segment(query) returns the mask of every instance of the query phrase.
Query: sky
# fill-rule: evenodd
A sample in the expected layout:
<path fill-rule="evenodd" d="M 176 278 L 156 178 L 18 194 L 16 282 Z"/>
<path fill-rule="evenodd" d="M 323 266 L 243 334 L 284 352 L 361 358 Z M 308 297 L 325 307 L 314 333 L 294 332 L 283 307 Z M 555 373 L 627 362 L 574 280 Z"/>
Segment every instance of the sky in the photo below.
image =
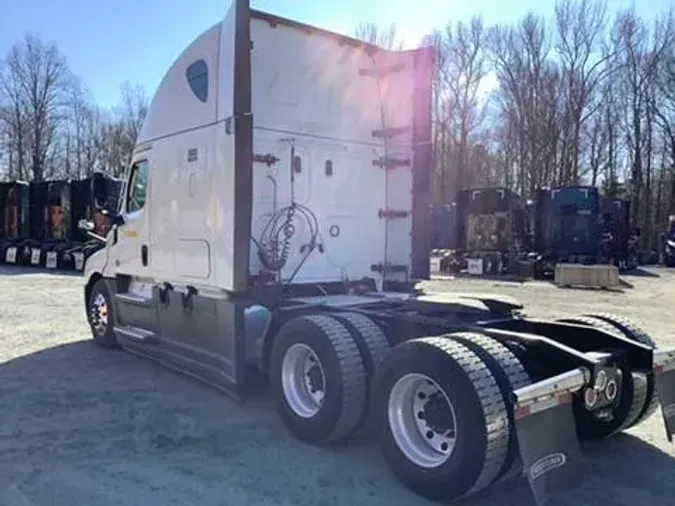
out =
<path fill-rule="evenodd" d="M 223 0 L 0 0 L 0 58 L 4 57 L 12 45 L 27 33 L 34 34 L 49 42 L 55 42 L 65 56 L 72 71 L 83 79 L 91 91 L 96 102 L 105 107 L 114 106 L 119 100 L 121 83 L 126 80 L 143 85 L 151 95 L 174 60 L 190 42 L 203 31 L 223 18 L 231 1 Z M 363 21 L 385 27 L 393 23 L 409 48 L 415 46 L 424 34 L 458 20 L 468 20 L 474 15 L 482 15 L 487 25 L 513 22 L 531 10 L 549 16 L 555 8 L 552 0 L 339 0 L 251 0 L 254 8 L 347 35 L 353 35 L 356 26 Z M 642 0 L 636 9 L 639 14 L 651 18 L 671 5 L 673 0 Z M 635 0 L 606 0 L 611 12 L 632 6 Z"/>

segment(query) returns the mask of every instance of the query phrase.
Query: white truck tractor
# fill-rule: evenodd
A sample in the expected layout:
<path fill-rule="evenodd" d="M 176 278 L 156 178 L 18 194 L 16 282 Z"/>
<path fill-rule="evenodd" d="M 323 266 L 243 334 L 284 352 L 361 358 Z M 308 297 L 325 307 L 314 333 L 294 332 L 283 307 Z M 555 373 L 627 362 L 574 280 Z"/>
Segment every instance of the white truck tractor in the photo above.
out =
<path fill-rule="evenodd" d="M 234 0 L 225 18 L 195 39 L 169 69 L 156 92 L 133 155 L 121 209 L 106 211 L 114 224 L 102 249 L 86 260 L 84 296 L 94 341 L 104 348 L 122 348 L 198 378 L 241 399 L 253 374 L 267 376 L 281 420 L 295 437 L 312 444 L 328 444 L 368 428 L 377 438 L 388 466 L 407 487 L 432 500 L 458 499 L 511 476 L 525 475 L 539 504 L 580 478 L 580 439 L 606 438 L 643 421 L 661 406 L 669 438 L 675 427 L 675 352 L 658 349 L 644 331 L 622 318 L 594 313 L 559 322 L 526 318 L 517 301 L 492 295 L 433 295 L 414 289 L 416 280 L 429 278 L 432 50 L 391 51 L 250 8 L 247 0 Z"/>

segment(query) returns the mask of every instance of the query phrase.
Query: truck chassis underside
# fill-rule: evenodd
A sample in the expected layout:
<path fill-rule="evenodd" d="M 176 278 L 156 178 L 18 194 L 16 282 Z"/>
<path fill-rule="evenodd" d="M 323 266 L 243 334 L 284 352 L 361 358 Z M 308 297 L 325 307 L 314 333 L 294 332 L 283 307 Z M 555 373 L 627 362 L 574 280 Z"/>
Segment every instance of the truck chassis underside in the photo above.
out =
<path fill-rule="evenodd" d="M 389 467 L 414 491 L 434 500 L 460 497 L 525 470 L 537 503 L 543 504 L 550 495 L 580 482 L 579 440 L 607 437 L 643 421 L 661 405 L 669 439 L 675 426 L 675 352 L 656 349 L 648 336 L 625 320 L 609 315 L 588 315 L 555 321 L 526 318 L 517 302 L 489 296 L 378 292 L 361 283 L 341 293 L 304 291 L 276 298 L 263 291 L 241 298 L 215 292 L 200 292 L 193 287 L 153 286 L 147 292 L 134 291 L 129 279 L 100 279 L 84 291 L 95 339 L 107 347 L 118 346 L 195 377 L 240 399 L 252 370 L 266 374 L 282 420 L 297 438 L 317 444 L 346 438 L 361 426 L 377 429 Z M 408 455 L 399 442 L 413 439 L 394 427 L 409 427 L 413 421 L 395 423 L 391 403 L 407 400 L 412 391 L 435 402 L 410 401 L 422 430 L 437 453 L 462 454 L 461 444 L 434 431 L 460 432 L 462 416 L 484 424 L 483 437 L 471 433 L 485 455 L 482 471 L 443 474 L 443 463 L 433 466 L 440 478 L 420 482 L 420 471 L 431 456 L 415 462 L 421 443 Z M 93 300 L 106 299 L 105 313 L 113 325 L 101 333 Z M 460 412 L 439 407 L 443 398 Z M 479 402 L 483 410 L 471 412 Z"/>

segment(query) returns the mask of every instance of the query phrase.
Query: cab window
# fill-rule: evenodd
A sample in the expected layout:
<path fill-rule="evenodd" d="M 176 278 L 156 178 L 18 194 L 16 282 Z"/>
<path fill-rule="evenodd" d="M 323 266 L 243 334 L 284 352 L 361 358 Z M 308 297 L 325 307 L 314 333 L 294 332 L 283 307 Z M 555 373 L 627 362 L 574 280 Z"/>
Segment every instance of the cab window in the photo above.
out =
<path fill-rule="evenodd" d="M 127 189 L 127 196 L 126 209 L 129 213 L 137 211 L 143 208 L 146 200 L 148 177 L 148 165 L 147 161 L 141 161 L 134 164 L 129 175 L 129 181 Z"/>

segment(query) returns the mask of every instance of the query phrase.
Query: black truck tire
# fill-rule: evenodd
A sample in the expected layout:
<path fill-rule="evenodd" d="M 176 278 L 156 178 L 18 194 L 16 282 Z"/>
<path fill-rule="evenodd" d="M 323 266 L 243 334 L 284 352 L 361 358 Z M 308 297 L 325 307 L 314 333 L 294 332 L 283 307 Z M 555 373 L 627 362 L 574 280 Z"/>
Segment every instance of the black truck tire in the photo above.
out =
<path fill-rule="evenodd" d="M 372 406 L 378 429 L 378 439 L 385 460 L 396 477 L 417 494 L 431 500 L 449 500 L 475 493 L 493 482 L 503 467 L 508 451 L 509 437 L 509 420 L 500 389 L 488 366 L 470 349 L 446 335 L 438 337 L 419 338 L 400 343 L 393 348 L 376 374 L 373 385 Z"/>
<path fill-rule="evenodd" d="M 656 349 L 656 344 L 646 331 L 637 324 L 629 319 L 612 314 L 602 313 L 592 313 L 585 316 L 601 320 L 612 326 L 625 337 L 648 346 L 653 349 Z M 651 416 L 657 411 L 659 404 L 659 399 L 653 374 L 636 373 L 643 378 L 642 382 L 646 382 L 646 398 L 644 407 L 630 425 L 630 427 L 637 425 Z"/>
<path fill-rule="evenodd" d="M 94 285 L 86 302 L 87 306 L 87 316 L 94 341 L 100 347 L 106 349 L 116 349 L 120 348 L 113 330 L 114 316 L 114 309 L 111 296 L 106 283 L 104 279 L 99 279 Z"/>
<path fill-rule="evenodd" d="M 341 312 L 339 313 L 331 313 L 330 316 L 336 319 L 348 329 L 355 341 L 359 350 L 363 365 L 366 378 L 366 399 L 370 398 L 370 389 L 374 371 L 378 369 L 391 349 L 384 331 L 370 318 L 364 314 L 353 312 Z M 370 428 L 368 423 L 370 411 L 367 406 L 356 428 L 357 432 L 362 433 Z"/>
<path fill-rule="evenodd" d="M 644 374 L 634 372 L 628 375 L 623 375 L 621 389 L 622 393 L 618 404 L 612 411 L 611 419 L 602 418 L 584 408 L 583 402 L 580 398 L 576 398 L 573 404 L 577 433 L 580 439 L 585 440 L 603 439 L 618 433 L 632 426 L 644 408 L 647 400 L 647 384 Z M 610 333 L 617 333 L 616 328 L 599 318 L 584 315 L 575 317 L 562 319 L 557 321 L 594 327 Z"/>
<path fill-rule="evenodd" d="M 468 333 L 454 333 L 449 336 L 464 345 L 476 354 L 487 366 L 494 377 L 500 389 L 503 401 L 507 411 L 509 422 L 509 433 L 508 452 L 503 465 L 494 481 L 504 481 L 514 477 L 522 470 L 514 416 L 514 406 L 510 397 L 513 391 L 531 384 L 531 379 L 523 365 L 513 352 L 497 340 L 483 334 L 466 332 Z"/>
<path fill-rule="evenodd" d="M 319 444 L 337 441 L 351 435 L 361 419 L 366 407 L 366 377 L 358 346 L 348 329 L 336 319 L 326 315 L 309 315 L 292 318 L 282 326 L 274 340 L 270 362 L 270 384 L 278 413 L 285 425 L 296 438 L 311 444 Z"/>

